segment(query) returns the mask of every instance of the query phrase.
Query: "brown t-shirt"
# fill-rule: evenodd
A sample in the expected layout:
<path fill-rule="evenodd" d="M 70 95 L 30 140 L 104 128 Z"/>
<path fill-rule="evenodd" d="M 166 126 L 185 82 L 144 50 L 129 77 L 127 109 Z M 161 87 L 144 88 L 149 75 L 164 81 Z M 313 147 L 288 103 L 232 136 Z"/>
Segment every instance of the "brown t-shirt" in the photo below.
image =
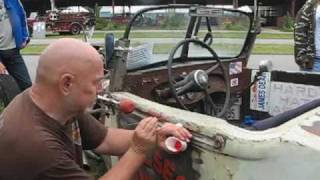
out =
<path fill-rule="evenodd" d="M 77 150 L 77 146 L 81 148 L 81 142 L 83 149 L 94 149 L 102 142 L 106 135 L 107 129 L 91 116 L 87 114 L 83 114 L 78 117 L 76 121 L 63 125 L 48 116 L 33 103 L 27 90 L 19 95 L 14 99 L 0 116 L 0 180 L 22 180 L 45 179 L 82 180 L 93 179 L 78 165 L 82 155 L 81 151 Z"/>

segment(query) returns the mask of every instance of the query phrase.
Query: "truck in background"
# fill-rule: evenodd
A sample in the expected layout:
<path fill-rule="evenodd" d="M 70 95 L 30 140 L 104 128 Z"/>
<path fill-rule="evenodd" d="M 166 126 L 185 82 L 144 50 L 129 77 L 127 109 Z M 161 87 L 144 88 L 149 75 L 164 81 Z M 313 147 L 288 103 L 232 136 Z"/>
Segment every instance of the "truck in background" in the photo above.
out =
<path fill-rule="evenodd" d="M 94 13 L 90 12 L 91 11 L 87 9 L 79 6 L 80 7 L 69 7 L 56 9 L 56 8 L 46 11 L 46 13 L 42 16 L 38 15 L 38 13 L 34 12 L 32 12 L 27 20 L 28 27 L 30 34 L 32 36 L 34 23 L 39 22 L 45 22 L 45 25 L 46 31 L 57 32 L 61 34 L 68 34 L 77 35 L 87 27 L 91 27 L 95 25 L 95 18 Z"/>

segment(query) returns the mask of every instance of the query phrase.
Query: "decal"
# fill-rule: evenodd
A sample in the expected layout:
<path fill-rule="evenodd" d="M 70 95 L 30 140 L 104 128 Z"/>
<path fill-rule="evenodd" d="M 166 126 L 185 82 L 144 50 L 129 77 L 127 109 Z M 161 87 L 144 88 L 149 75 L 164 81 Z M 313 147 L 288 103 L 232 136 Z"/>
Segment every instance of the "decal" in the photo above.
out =
<path fill-rule="evenodd" d="M 230 85 L 231 87 L 235 87 L 239 85 L 239 79 L 238 78 L 234 78 L 230 80 Z"/>
<path fill-rule="evenodd" d="M 187 169 L 191 169 L 191 161 L 186 161 L 186 157 L 190 158 L 190 154 L 168 155 L 168 154 L 161 151 L 156 151 L 151 159 L 149 159 L 144 162 L 144 166 L 138 171 L 138 179 L 141 180 L 185 180 L 189 179 L 191 180 L 195 179 L 192 174 L 192 170 L 184 171 Z"/>
<path fill-rule="evenodd" d="M 238 62 L 233 62 L 229 64 L 229 74 L 231 75 L 238 74 L 242 72 L 242 62 L 240 61 Z"/>
<path fill-rule="evenodd" d="M 271 73 L 267 72 L 263 72 L 261 76 L 258 77 L 258 81 L 252 85 L 250 91 L 250 109 L 259 111 L 268 112 L 269 110 L 269 102 L 271 78 Z M 258 71 L 257 70 L 253 70 L 252 73 L 252 80 L 253 80 L 255 75 Z"/>
<path fill-rule="evenodd" d="M 220 9 L 216 9 L 202 8 L 197 8 L 196 14 L 194 15 L 200 16 L 198 15 L 207 16 L 220 17 L 224 15 L 223 12 L 224 11 Z"/>
<path fill-rule="evenodd" d="M 315 99 L 320 97 L 320 87 L 316 86 L 300 84 L 289 83 L 281 82 L 277 82 L 273 81 L 272 83 L 271 81 L 271 88 L 270 97 L 273 101 L 270 101 L 270 111 L 269 111 L 271 115 L 275 115 L 289 110 L 297 107 Z"/>

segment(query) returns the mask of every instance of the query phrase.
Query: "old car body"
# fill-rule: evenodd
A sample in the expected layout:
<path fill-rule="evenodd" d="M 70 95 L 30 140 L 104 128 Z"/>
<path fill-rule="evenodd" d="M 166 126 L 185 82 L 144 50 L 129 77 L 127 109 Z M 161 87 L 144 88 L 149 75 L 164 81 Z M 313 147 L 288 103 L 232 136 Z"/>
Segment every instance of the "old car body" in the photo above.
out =
<path fill-rule="evenodd" d="M 246 67 L 247 62 L 256 37 L 259 32 L 259 18 L 255 16 L 256 12 L 194 5 L 169 5 L 150 8 L 138 12 L 131 20 L 122 38 L 117 41 L 113 51 L 106 51 L 107 55 L 112 53 L 112 57 L 107 63 L 107 67 L 110 72 L 110 86 L 103 96 L 98 97 L 98 102 L 105 105 L 108 112 L 107 126 L 133 129 L 142 117 L 156 116 L 163 122 L 180 123 L 193 133 L 193 138 L 186 151 L 176 154 L 171 154 L 160 150 L 147 160 L 137 175 L 137 180 L 162 179 L 187 180 L 258 180 L 281 179 L 295 180 L 308 179 L 318 179 L 320 164 L 320 110 L 319 106 L 320 86 L 320 73 L 271 71 L 267 63 L 262 63 L 260 69 L 253 70 Z M 130 100 L 134 106 L 133 112 L 124 111 L 119 106 L 123 100 Z M 247 116 L 255 120 L 250 125 L 242 122 Z M 106 49 L 114 44 L 106 41 Z M 113 159 L 111 165 L 117 160 Z"/>
<path fill-rule="evenodd" d="M 93 13 L 87 10 L 85 11 L 80 9 L 78 10 L 71 9 L 71 7 L 67 7 L 65 8 L 55 9 L 46 11 L 45 15 L 41 16 L 40 16 L 35 13 L 34 12 L 35 16 L 28 18 L 27 22 L 28 24 L 29 31 L 32 35 L 34 23 L 39 22 L 45 22 L 46 31 L 57 32 L 62 34 L 64 33 L 68 33 L 74 35 L 78 35 L 87 26 L 94 26 L 95 22 L 95 18 Z"/>

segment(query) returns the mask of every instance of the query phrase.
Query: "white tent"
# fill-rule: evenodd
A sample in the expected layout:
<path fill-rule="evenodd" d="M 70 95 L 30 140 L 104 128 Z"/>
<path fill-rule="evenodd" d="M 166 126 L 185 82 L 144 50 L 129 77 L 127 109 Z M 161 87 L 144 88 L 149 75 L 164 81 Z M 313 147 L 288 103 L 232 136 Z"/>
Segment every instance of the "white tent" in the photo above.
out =
<path fill-rule="evenodd" d="M 81 6 L 70 6 L 62 10 L 62 13 L 71 13 L 84 12 L 88 12 L 90 11 L 85 8 Z"/>
<path fill-rule="evenodd" d="M 149 7 L 153 7 L 151 6 L 119 6 L 114 6 L 114 13 L 115 15 L 128 14 L 134 14 L 140 10 Z M 99 15 L 101 17 L 112 17 L 113 13 L 113 11 L 112 6 L 102 6 L 100 10 Z"/>
<path fill-rule="evenodd" d="M 114 13 L 113 10 L 112 6 L 102 6 L 99 12 L 99 16 L 102 17 L 112 17 L 113 13 L 116 15 L 120 15 L 125 13 L 129 13 L 129 7 L 127 6 L 114 6 Z"/>

